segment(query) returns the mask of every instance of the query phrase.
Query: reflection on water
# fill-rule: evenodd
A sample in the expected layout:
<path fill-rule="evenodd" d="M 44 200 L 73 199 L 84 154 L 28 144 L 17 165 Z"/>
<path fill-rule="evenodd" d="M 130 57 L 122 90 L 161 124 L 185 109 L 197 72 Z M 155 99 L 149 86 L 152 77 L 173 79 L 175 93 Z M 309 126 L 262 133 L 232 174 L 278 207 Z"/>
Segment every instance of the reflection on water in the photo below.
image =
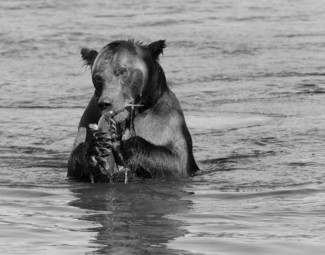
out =
<path fill-rule="evenodd" d="M 325 234 L 324 210 L 325 124 L 325 77 L 323 52 L 325 37 L 323 22 L 325 18 L 325 5 L 320 1 L 313 0 L 289 1 L 225 0 L 189 1 L 105 1 L 97 0 L 41 1 L 3 0 L 0 4 L 0 53 L 2 62 L 0 88 L 0 195 L 0 254 L 268 254 L 323 254 Z M 111 40 L 134 37 L 145 42 L 167 39 L 167 48 L 160 60 L 170 85 L 180 99 L 193 138 L 195 156 L 202 170 L 199 175 L 180 183 L 165 183 L 149 181 L 115 185 L 77 183 L 66 179 L 66 164 L 80 117 L 93 92 L 89 71 L 82 67 L 79 53 L 80 47 L 100 48 Z"/>
<path fill-rule="evenodd" d="M 193 208 L 189 213 L 173 215 L 171 219 L 181 219 L 189 224 L 182 229 L 189 231 L 184 235 L 169 243 L 169 247 L 176 249 L 185 247 L 193 252 L 208 254 L 306 254 L 322 254 L 325 247 L 323 243 L 325 221 L 323 216 L 324 200 L 325 186 L 308 185 L 267 191 L 249 192 L 221 192 L 223 184 L 213 186 L 203 187 L 194 186 L 189 189 L 196 193 L 189 198 L 193 204 Z"/>
<path fill-rule="evenodd" d="M 4 187 L 0 186 L 1 196 L 0 200 L 1 210 L 1 221 L 0 246 L 1 254 L 80 254 L 97 250 L 101 247 L 99 244 L 89 244 L 89 242 L 96 240 L 96 232 L 91 230 L 101 226 L 93 222 L 81 219 L 86 213 L 97 213 L 96 211 L 84 210 L 77 207 L 66 206 L 74 198 L 73 194 L 68 192 L 66 185 L 46 187 L 22 185 L 20 186 Z"/>
<path fill-rule="evenodd" d="M 184 231 L 180 229 L 181 221 L 166 218 L 167 214 L 182 213 L 187 211 L 190 204 L 188 201 L 180 199 L 187 193 L 179 191 L 179 184 L 170 185 L 172 184 L 154 183 L 148 182 L 129 184 L 117 184 L 111 185 L 107 184 L 91 185 L 73 190 L 76 194 L 77 200 L 71 203 L 71 205 L 87 210 L 97 211 L 97 214 L 90 214 L 83 216 L 82 220 L 86 220 L 102 225 L 98 230 L 96 242 L 104 246 L 97 252 L 101 254 L 178 254 L 172 251 L 166 251 L 166 243 L 170 240 L 176 237 L 183 235 Z"/>

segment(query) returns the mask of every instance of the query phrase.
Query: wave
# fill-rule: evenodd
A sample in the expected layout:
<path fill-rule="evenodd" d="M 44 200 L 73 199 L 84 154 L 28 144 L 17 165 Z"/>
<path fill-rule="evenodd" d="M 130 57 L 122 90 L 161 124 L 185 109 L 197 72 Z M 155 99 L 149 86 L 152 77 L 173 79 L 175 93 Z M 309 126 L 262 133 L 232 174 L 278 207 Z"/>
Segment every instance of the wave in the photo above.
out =
<path fill-rule="evenodd" d="M 290 196 L 303 195 L 308 196 L 312 194 L 319 193 L 324 193 L 325 189 L 320 187 L 314 188 L 309 188 L 305 187 L 307 188 L 291 189 L 280 189 L 268 191 L 248 192 L 223 192 L 212 190 L 205 190 L 204 192 L 200 193 L 200 191 L 196 192 L 195 195 L 200 197 L 220 199 L 227 200 L 233 200 L 250 199 L 268 197 L 279 197 L 283 196 L 285 197 Z"/>

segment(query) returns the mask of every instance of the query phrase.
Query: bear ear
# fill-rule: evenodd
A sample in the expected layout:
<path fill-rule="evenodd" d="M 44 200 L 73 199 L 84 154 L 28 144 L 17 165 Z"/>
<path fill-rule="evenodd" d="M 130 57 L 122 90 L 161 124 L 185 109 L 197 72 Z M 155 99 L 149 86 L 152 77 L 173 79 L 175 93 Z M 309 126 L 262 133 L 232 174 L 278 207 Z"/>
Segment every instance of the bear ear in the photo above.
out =
<path fill-rule="evenodd" d="M 82 48 L 80 53 L 85 65 L 92 66 L 98 54 L 98 52 L 97 51 L 85 48 Z"/>
<path fill-rule="evenodd" d="M 163 54 L 163 50 L 166 46 L 165 42 L 167 41 L 164 40 L 161 40 L 154 42 L 148 45 L 147 47 L 150 51 L 153 57 L 158 60 L 159 59 L 159 55 L 162 54 Z"/>

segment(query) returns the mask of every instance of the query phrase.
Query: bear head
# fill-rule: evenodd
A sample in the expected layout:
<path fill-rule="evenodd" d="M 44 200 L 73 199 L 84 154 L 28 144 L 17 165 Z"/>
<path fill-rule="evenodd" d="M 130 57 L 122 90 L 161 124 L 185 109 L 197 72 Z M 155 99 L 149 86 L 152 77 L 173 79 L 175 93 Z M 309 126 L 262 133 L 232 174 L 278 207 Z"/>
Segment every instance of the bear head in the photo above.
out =
<path fill-rule="evenodd" d="M 161 68 L 158 63 L 159 55 L 162 54 L 165 47 L 165 40 L 157 41 L 147 45 L 129 40 L 127 41 L 122 40 L 109 43 L 98 52 L 97 51 L 84 48 L 81 51 L 83 62 L 91 68 L 92 79 L 95 89 L 95 96 L 98 101 L 98 105 L 103 114 L 106 111 L 112 111 L 116 112 L 123 111 L 127 105 L 140 103 L 145 104 L 150 103 L 154 97 L 155 92 L 157 95 L 157 88 L 150 87 L 150 84 L 158 84 L 153 80 L 163 79 L 165 84 L 165 77 Z"/>

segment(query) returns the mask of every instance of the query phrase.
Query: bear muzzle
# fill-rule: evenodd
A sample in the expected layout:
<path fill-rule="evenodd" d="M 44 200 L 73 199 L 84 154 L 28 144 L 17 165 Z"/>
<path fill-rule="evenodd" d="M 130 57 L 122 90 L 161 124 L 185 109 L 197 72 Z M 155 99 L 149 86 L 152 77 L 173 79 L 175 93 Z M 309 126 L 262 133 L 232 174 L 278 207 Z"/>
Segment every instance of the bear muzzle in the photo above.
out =
<path fill-rule="evenodd" d="M 102 114 L 103 114 L 110 111 L 118 113 L 124 111 L 126 106 L 124 98 L 116 97 L 116 98 L 109 96 L 101 96 L 98 101 L 98 106 Z"/>
<path fill-rule="evenodd" d="M 108 98 L 100 98 L 98 101 L 98 105 L 101 111 L 103 112 L 112 110 L 113 106 L 113 101 Z"/>

